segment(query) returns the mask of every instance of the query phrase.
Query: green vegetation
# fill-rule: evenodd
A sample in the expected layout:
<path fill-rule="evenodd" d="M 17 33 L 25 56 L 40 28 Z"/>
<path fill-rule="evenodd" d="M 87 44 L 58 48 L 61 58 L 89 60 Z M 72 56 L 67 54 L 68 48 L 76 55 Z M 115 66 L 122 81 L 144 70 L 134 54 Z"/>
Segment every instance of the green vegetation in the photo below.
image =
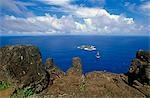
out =
<path fill-rule="evenodd" d="M 85 86 L 86 88 L 85 83 L 81 83 L 80 86 L 80 90 L 81 92 L 85 91 Z"/>
<path fill-rule="evenodd" d="M 32 88 L 26 87 L 27 88 L 19 89 L 18 88 L 17 92 L 11 95 L 10 98 L 27 98 L 29 96 L 33 95 L 34 93 Z"/>
<path fill-rule="evenodd" d="M 110 92 L 106 97 L 107 98 L 113 98 L 113 96 Z"/>
<path fill-rule="evenodd" d="M 10 87 L 10 83 L 9 83 L 6 81 L 0 81 L 0 91 L 6 89 Z"/>
<path fill-rule="evenodd" d="M 107 93 L 106 98 L 113 98 L 113 92 L 112 94 L 111 90 L 107 89 Z"/>
<path fill-rule="evenodd" d="M 34 93 L 32 88 L 26 87 L 27 88 L 19 89 L 14 93 L 9 97 L 11 98 L 27 98 L 29 96 L 33 95 Z M 4 90 L 12 86 L 13 85 L 6 81 L 0 81 L 0 91 L 3 90 Z"/>

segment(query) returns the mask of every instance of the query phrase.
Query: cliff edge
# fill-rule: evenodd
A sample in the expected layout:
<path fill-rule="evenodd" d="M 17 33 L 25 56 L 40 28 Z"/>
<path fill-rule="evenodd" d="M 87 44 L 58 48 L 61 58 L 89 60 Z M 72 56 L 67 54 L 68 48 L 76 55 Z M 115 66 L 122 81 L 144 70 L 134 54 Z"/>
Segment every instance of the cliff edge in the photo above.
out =
<path fill-rule="evenodd" d="M 86 74 L 82 73 L 82 60 L 78 57 L 74 57 L 72 60 L 72 67 L 67 70 L 69 71 L 64 72 L 56 66 L 52 58 L 47 59 L 45 65 L 42 61 L 41 55 L 39 50 L 37 47 L 29 45 L 17 45 L 15 46 L 8 46 L 0 48 L 0 98 L 6 98 L 10 97 L 14 98 L 23 98 L 27 97 L 34 98 L 100 98 L 143 98 L 150 97 L 150 88 L 149 84 L 150 78 L 150 52 L 141 50 L 137 52 L 136 57 L 131 63 L 129 70 L 126 74 L 118 74 L 107 72 L 99 71 L 95 71 L 87 73 Z M 9 84 L 14 84 L 10 86 Z"/>

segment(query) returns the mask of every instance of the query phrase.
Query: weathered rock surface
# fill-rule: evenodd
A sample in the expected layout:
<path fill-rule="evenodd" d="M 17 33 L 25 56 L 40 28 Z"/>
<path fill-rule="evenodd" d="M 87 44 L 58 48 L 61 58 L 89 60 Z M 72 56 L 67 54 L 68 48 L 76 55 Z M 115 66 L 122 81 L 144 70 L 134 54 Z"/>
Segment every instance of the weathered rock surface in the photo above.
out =
<path fill-rule="evenodd" d="M 147 85 L 150 85 L 150 51 L 147 51 L 139 50 L 136 55 L 136 58 L 132 60 L 129 70 L 127 76 L 128 74 L 128 81 L 129 85 L 131 85 L 137 89 L 141 92 L 145 94 L 148 97 L 150 97 L 150 86 Z"/>
<path fill-rule="evenodd" d="M 131 85 L 133 84 L 134 80 L 137 80 L 143 84 L 145 83 L 150 84 L 150 51 L 147 51 L 139 50 L 136 55 L 136 58 L 132 60 L 128 73 L 129 83 Z"/>
<path fill-rule="evenodd" d="M 103 72 L 91 72 L 84 75 L 74 75 L 76 74 L 68 75 L 55 79 L 53 85 L 48 87 L 47 92 L 44 94 L 37 95 L 36 98 L 74 98 L 146 98 L 144 94 L 140 92 L 136 89 L 130 86 L 123 81 L 124 77 L 123 76 L 119 74 L 115 74 Z"/>
<path fill-rule="evenodd" d="M 150 51 L 139 50 L 136 55 L 136 58 L 141 60 L 142 61 L 149 62 L 150 64 Z"/>
<path fill-rule="evenodd" d="M 15 46 L 8 46 L 0 48 L 0 72 L 1 76 L 0 79 L 4 79 L 12 82 L 17 85 L 18 88 L 23 88 L 21 87 L 29 86 L 33 88 L 36 93 L 37 91 L 37 93 L 41 91 L 45 88 L 46 88 L 49 83 L 49 75 L 44 69 L 42 62 L 41 55 L 38 48 L 30 45 L 17 45 Z"/>
<path fill-rule="evenodd" d="M 127 81 L 128 77 L 123 74 L 117 74 L 105 72 L 96 71 L 85 74 L 82 73 L 82 66 L 81 61 L 79 57 L 74 57 L 72 60 L 72 67 L 68 69 L 67 73 L 61 77 L 57 78 L 53 81 L 53 85 L 49 86 L 44 94 L 37 95 L 33 97 L 40 98 L 80 98 L 146 98 L 145 94 L 134 88 L 128 85 L 125 81 Z"/>
<path fill-rule="evenodd" d="M 72 60 L 72 67 L 68 69 L 67 74 L 68 75 L 82 75 L 82 66 L 81 61 L 79 57 L 74 57 Z"/>
<path fill-rule="evenodd" d="M 68 69 L 69 70 L 65 73 L 59 69 L 51 58 L 47 59 L 45 65 L 42 64 L 42 61 L 39 49 L 33 46 L 27 45 L 19 45 L 15 46 L 9 46 L 1 48 L 0 49 L 0 80 L 7 80 L 12 82 L 16 84 L 21 88 L 22 87 L 29 86 L 33 88 L 34 88 L 35 92 L 39 92 L 43 90 L 43 89 L 47 87 L 47 89 L 43 91 L 43 92 L 30 97 L 31 98 L 86 98 L 144 98 L 149 97 L 150 87 L 150 86 L 144 86 L 140 83 L 148 83 L 149 81 L 149 61 L 150 59 L 149 52 L 139 51 L 136 56 L 136 57 L 132 62 L 127 76 L 123 74 L 117 74 L 106 72 L 96 71 L 84 74 L 82 72 L 82 68 L 81 59 L 78 57 L 74 57 L 72 60 L 72 67 Z M 9 94 L 2 94 L 8 92 L 12 92 L 12 91 L 8 89 L 8 90 L 0 92 L 0 98 L 2 95 L 2 97 Z M 133 84 L 132 86 L 128 85 L 128 81 Z"/>
<path fill-rule="evenodd" d="M 46 61 L 45 66 L 46 71 L 47 70 L 51 77 L 50 78 L 51 81 L 55 80 L 56 78 L 60 78 L 62 76 L 66 74 L 56 66 L 52 58 L 48 58 Z"/>

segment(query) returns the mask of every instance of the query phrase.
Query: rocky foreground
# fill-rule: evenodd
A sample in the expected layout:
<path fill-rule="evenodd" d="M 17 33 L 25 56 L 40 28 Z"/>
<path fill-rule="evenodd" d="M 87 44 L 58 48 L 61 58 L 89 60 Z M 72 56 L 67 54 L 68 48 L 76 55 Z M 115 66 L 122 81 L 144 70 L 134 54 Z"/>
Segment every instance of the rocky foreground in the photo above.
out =
<path fill-rule="evenodd" d="M 40 52 L 38 48 L 34 46 L 28 45 L 18 45 L 14 46 L 8 46 L 0 48 L 0 98 L 23 98 L 27 97 L 32 98 L 146 98 L 150 98 L 150 52 L 148 51 L 139 50 L 136 55 L 136 58 L 132 60 L 131 65 L 128 72 L 124 74 L 118 74 L 106 72 L 98 71 L 94 71 L 89 73 L 83 74 L 82 71 L 82 66 L 80 58 L 74 57 L 72 61 L 72 67 L 66 72 L 61 71 L 54 63 L 53 59 L 49 58 L 47 59 L 45 64 L 43 64 Z"/>

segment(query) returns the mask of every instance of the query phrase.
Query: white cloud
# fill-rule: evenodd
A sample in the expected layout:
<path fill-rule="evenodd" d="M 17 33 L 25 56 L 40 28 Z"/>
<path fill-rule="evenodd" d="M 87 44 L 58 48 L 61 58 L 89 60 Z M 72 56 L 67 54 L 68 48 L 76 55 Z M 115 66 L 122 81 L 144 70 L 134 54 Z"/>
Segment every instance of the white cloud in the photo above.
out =
<path fill-rule="evenodd" d="M 104 34 L 102 35 L 109 34 L 115 35 L 116 34 L 123 35 L 138 34 L 136 35 L 148 34 L 149 31 L 150 33 L 150 25 L 141 25 L 135 22 L 133 18 L 129 18 L 122 15 L 119 15 L 111 14 L 104 9 L 100 8 L 95 8 L 81 7 L 73 5 L 70 4 L 71 0 L 39 0 L 46 3 L 47 4 L 57 5 L 62 6 L 58 8 L 54 8 L 54 11 L 63 12 L 68 14 L 66 15 L 65 15 L 60 18 L 46 14 L 43 16 L 37 16 L 31 15 L 30 17 L 22 18 L 17 17 L 13 16 L 8 16 L 0 17 L 0 33 L 3 35 L 7 35 L 11 34 L 22 35 L 22 34 L 27 35 L 36 35 L 43 34 L 41 35 L 53 34 L 57 35 L 62 34 L 73 34 L 78 35 L 76 34 L 82 35 L 91 34 Z M 26 15 L 31 12 L 25 7 L 33 4 L 18 2 L 16 1 L 12 3 L 8 2 L 13 0 L 2 0 L 3 6 L 10 8 L 8 9 L 13 9 L 14 12 L 18 14 L 22 14 Z M 95 1 L 103 1 L 104 3 L 104 0 L 92 0 Z M 147 9 L 148 7 L 141 6 L 141 8 L 145 8 Z M 23 13 L 22 11 L 21 9 L 23 9 Z"/>
<path fill-rule="evenodd" d="M 78 8 L 75 12 L 75 14 L 76 14 L 82 17 L 94 17 L 100 15 L 101 14 L 102 15 L 106 14 L 104 15 L 108 14 L 106 10 L 102 9 L 94 8 L 91 8 L 82 7 Z"/>
<path fill-rule="evenodd" d="M 150 1 L 148 1 L 144 3 L 140 6 L 140 9 L 142 12 L 143 13 L 146 15 L 150 16 Z"/>
<path fill-rule="evenodd" d="M 145 27 L 138 24 L 132 19 L 134 18 L 128 18 L 124 16 L 118 15 L 109 14 L 106 10 L 102 9 L 94 8 L 85 8 L 81 7 L 77 9 L 75 10 L 77 11 L 71 12 L 72 14 L 73 15 L 63 16 L 60 18 L 55 17 L 48 14 L 47 14 L 44 16 L 38 16 L 26 18 L 19 18 L 12 16 L 7 16 L 3 17 L 1 27 L 1 31 L 4 35 L 6 32 L 10 33 L 12 32 L 16 34 L 25 34 L 29 35 L 34 34 L 57 34 L 78 34 L 82 35 L 91 34 L 116 34 L 124 35 L 133 34 L 142 34 L 143 31 L 148 32 L 150 31 L 150 26 Z M 78 20 L 82 20 L 82 22 L 78 21 L 77 21 L 76 17 Z M 90 13 L 94 15 L 90 15 L 87 13 Z M 84 13 L 79 13 L 82 12 Z"/>
<path fill-rule="evenodd" d="M 71 5 L 72 1 L 73 2 L 77 0 L 38 0 L 40 1 L 50 5 L 54 5 L 63 6 Z M 86 0 L 88 1 L 84 0 L 81 2 L 81 5 L 84 5 L 84 3 L 88 2 L 94 5 L 96 4 L 100 6 L 104 6 L 105 2 L 105 0 Z"/>
<path fill-rule="evenodd" d="M 129 9 L 127 10 L 135 14 L 146 16 L 150 16 L 150 1 L 142 0 L 141 0 L 141 4 L 139 5 L 138 5 L 135 3 L 125 2 L 124 6 L 125 6 L 126 9 Z"/>
<path fill-rule="evenodd" d="M 69 5 L 71 1 L 71 0 L 38 0 L 47 4 L 54 5 L 56 5 L 62 6 Z"/>
<path fill-rule="evenodd" d="M 149 9 L 150 11 L 150 1 L 147 2 L 145 2 L 142 6 L 141 4 L 141 8 L 145 10 L 145 9 Z"/>

